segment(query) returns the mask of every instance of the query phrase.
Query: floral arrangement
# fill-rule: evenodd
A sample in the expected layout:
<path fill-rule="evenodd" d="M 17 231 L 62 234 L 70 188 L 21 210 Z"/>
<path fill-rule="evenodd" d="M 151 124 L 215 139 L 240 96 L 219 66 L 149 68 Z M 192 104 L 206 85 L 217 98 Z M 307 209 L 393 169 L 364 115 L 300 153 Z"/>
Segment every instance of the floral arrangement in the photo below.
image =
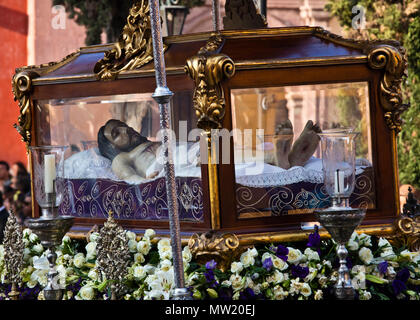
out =
<path fill-rule="evenodd" d="M 193 299 L 247 300 L 254 299 L 285 300 L 310 300 L 335 299 L 333 291 L 338 275 L 338 259 L 336 255 L 336 243 L 331 239 L 321 239 L 316 229 L 305 242 L 274 244 L 249 247 L 223 272 L 217 268 L 217 263 L 212 260 L 203 265 L 195 262 L 187 245 L 182 251 L 186 284 Z M 354 233 L 347 245 L 349 252 L 347 264 L 351 272 L 353 284 L 356 290 L 356 300 L 390 300 L 399 299 L 420 300 L 420 253 L 394 247 L 384 238 Z M 155 232 L 149 228 L 140 239 L 133 232 L 125 231 L 129 241 L 129 248 L 132 260 L 124 280 L 125 293 L 119 298 L 129 300 L 170 299 L 174 286 L 172 256 L 172 250 L 169 238 L 157 238 Z M 100 281 L 96 261 L 98 233 L 92 233 L 88 242 L 73 240 L 66 236 L 57 250 L 58 257 L 56 263 L 59 284 L 66 288 L 63 299 L 90 300 L 110 298 L 107 279 Z M 19 299 L 43 299 L 42 288 L 46 285 L 48 268 L 47 254 L 36 235 L 26 228 L 22 233 L 25 244 L 24 255 L 24 267 L 21 273 L 22 281 L 19 287 L 20 295 Z M 0 245 L 0 299 L 7 299 L 11 284 L 5 281 L 4 250 Z"/>

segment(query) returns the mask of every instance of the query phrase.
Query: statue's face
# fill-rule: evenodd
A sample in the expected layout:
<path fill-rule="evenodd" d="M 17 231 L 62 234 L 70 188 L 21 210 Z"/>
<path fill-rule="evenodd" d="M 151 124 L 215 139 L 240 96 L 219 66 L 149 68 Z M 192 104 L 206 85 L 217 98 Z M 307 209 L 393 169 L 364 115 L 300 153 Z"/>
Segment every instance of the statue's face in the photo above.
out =
<path fill-rule="evenodd" d="M 113 120 L 108 122 L 104 130 L 104 135 L 113 145 L 122 150 L 128 149 L 130 147 L 139 145 L 145 139 L 141 135 L 132 128 L 127 125 L 123 122 L 118 120 Z"/>

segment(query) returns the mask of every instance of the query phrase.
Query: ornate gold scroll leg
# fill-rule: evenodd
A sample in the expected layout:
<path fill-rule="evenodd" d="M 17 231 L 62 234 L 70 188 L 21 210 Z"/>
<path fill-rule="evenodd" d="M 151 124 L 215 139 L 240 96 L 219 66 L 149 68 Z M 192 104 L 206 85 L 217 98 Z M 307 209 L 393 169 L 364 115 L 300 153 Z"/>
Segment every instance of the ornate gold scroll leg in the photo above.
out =
<path fill-rule="evenodd" d="M 213 139 L 218 137 L 214 136 L 212 130 L 222 128 L 222 122 L 225 110 L 225 100 L 221 83 L 225 80 L 230 79 L 235 73 L 235 66 L 233 60 L 220 52 L 224 43 L 224 39 L 220 34 L 216 33 L 209 38 L 205 46 L 201 48 L 197 54 L 186 61 L 185 72 L 194 80 L 195 86 L 193 101 L 193 106 L 197 116 L 197 127 L 204 130 L 207 142 L 208 178 L 209 184 L 211 220 L 211 226 L 213 230 L 217 230 L 221 228 L 220 217 L 220 212 L 217 158 L 217 144 L 212 143 Z"/>

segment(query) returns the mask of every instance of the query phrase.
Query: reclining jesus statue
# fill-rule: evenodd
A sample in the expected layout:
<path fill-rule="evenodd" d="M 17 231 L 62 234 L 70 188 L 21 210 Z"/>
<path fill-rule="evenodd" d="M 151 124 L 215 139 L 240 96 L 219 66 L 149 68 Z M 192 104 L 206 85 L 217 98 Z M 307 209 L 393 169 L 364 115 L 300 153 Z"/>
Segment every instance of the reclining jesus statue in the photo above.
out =
<path fill-rule="evenodd" d="M 137 184 L 156 177 L 163 168 L 163 162 L 158 160 L 162 143 L 149 140 L 120 120 L 110 119 L 98 132 L 98 147 L 101 154 L 112 161 L 111 168 L 117 177 L 129 183 L 133 183 Z M 293 128 L 291 123 L 288 119 L 286 122 L 278 125 L 276 129 L 276 136 L 281 138 L 274 139 L 274 159 L 265 159 L 270 164 L 275 165 L 284 169 L 288 169 L 294 166 L 304 166 L 305 164 L 313 154 L 318 146 L 319 140 L 317 133 L 321 132 L 320 128 L 309 119 L 304 129 L 297 140 L 293 144 Z M 199 142 L 189 149 L 187 154 L 183 154 L 179 152 L 184 158 L 186 155 L 189 163 L 195 166 L 200 165 L 200 153 Z M 180 161 L 176 156 L 174 161 Z M 186 163 L 185 159 L 181 160 Z"/>

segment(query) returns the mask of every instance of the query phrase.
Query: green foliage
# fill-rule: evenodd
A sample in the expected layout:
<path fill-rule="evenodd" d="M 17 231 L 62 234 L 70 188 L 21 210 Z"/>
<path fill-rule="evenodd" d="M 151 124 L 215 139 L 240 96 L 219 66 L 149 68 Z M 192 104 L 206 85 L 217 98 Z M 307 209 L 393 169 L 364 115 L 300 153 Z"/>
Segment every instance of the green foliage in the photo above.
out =
<path fill-rule="evenodd" d="M 420 2 L 416 0 L 329 0 L 326 9 L 337 17 L 340 23 L 348 32 L 350 36 L 368 39 L 394 39 L 400 42 L 407 50 L 408 66 L 408 77 L 402 86 L 404 99 L 412 105 L 401 117 L 404 123 L 398 139 L 398 154 L 400 182 L 404 184 L 411 184 L 420 189 L 420 186 L 420 117 Z M 356 5 L 363 6 L 365 10 L 366 24 L 366 30 L 352 30 L 352 20 L 355 15 L 351 9 Z"/>
<path fill-rule="evenodd" d="M 107 42 L 116 42 L 124 26 L 131 7 L 137 0 L 53 0 L 53 6 L 58 5 L 63 5 L 71 18 L 78 24 L 86 27 L 86 37 L 85 41 L 86 45 L 93 45 L 101 43 L 101 35 L 104 30 L 107 36 Z M 178 0 L 179 4 L 184 5 L 190 8 L 204 4 L 204 0 Z"/>

